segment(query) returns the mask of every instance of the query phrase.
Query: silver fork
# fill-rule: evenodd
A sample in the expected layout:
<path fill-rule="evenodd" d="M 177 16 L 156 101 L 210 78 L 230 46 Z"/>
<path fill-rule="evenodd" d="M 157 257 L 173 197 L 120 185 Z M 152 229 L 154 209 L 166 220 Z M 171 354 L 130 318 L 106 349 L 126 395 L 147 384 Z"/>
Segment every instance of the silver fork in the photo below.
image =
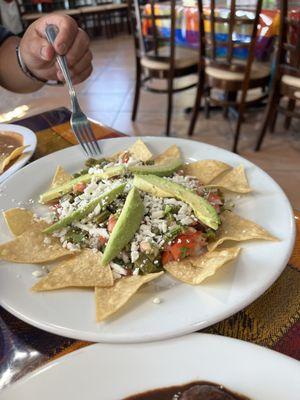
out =
<path fill-rule="evenodd" d="M 101 149 L 93 133 L 91 125 L 86 116 L 81 109 L 79 105 L 76 93 L 73 86 L 69 70 L 67 65 L 66 58 L 57 54 L 56 57 L 59 66 L 62 72 L 66 82 L 71 100 L 72 110 L 70 121 L 72 129 L 79 143 L 87 156 L 96 156 L 102 153 Z M 59 30 L 57 26 L 52 24 L 48 24 L 45 31 L 48 41 L 53 45 Z"/>

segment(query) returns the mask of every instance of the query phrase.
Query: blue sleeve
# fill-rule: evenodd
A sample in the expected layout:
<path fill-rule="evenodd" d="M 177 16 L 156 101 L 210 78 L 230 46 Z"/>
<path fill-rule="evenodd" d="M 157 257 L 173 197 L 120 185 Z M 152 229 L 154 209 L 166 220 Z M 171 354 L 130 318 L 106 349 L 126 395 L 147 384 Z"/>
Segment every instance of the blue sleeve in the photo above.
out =
<path fill-rule="evenodd" d="M 13 36 L 15 36 L 12 33 L 7 30 L 2 26 L 0 24 L 0 46 L 8 37 Z"/>

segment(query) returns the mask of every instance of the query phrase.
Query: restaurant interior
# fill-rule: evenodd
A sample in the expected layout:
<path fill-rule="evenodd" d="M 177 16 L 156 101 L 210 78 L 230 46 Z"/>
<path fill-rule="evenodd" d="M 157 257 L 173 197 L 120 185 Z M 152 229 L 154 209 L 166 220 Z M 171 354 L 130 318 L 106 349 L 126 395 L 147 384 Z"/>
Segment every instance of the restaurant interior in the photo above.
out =
<path fill-rule="evenodd" d="M 181 149 L 188 162 L 196 162 L 198 148 L 202 158 L 214 158 L 227 162 L 232 157 L 235 167 L 244 160 L 250 183 L 255 180 L 254 189 L 242 203 L 247 216 L 269 229 L 272 235 L 266 240 L 278 240 L 270 250 L 255 250 L 252 256 L 242 252 L 240 265 L 260 266 L 253 275 L 245 268 L 247 279 L 257 281 L 257 287 L 251 283 L 248 294 L 235 294 L 235 286 L 244 281 L 234 271 L 218 273 L 225 283 L 223 288 L 212 276 L 212 287 L 203 285 L 206 304 L 212 309 L 190 321 L 188 311 L 185 320 L 182 306 L 168 308 L 170 303 L 190 296 L 173 286 L 160 286 L 150 295 L 155 306 L 163 310 L 157 321 L 150 310 L 149 320 L 139 325 L 134 321 L 142 315 L 128 307 L 128 316 L 103 325 L 82 328 L 77 315 L 73 327 L 59 318 L 59 298 L 68 310 L 71 321 L 76 312 L 70 301 L 57 297 L 55 314 L 47 304 L 36 311 L 34 306 L 22 305 L 23 272 L 18 272 L 14 280 L 7 264 L 1 265 L 6 258 L 1 246 L 9 237 L 0 222 L 0 285 L 0 395 L 3 388 L 3 399 L 19 399 L 23 389 L 26 398 L 37 399 L 50 388 L 49 396 L 67 399 L 94 398 L 99 380 L 100 399 L 165 400 L 237 399 L 296 400 L 300 392 L 300 60 L 300 0 L 0 0 L 0 25 L 19 38 L 38 20 L 56 14 L 70 16 L 89 37 L 93 70 L 87 79 L 75 85 L 78 102 L 90 123 L 87 131 L 75 123 L 74 99 L 69 84 L 52 85 L 46 84 L 31 93 L 17 93 L 0 86 L 0 131 L 11 124 L 32 130 L 36 138 L 31 160 L 24 161 L 15 173 L 12 160 L 4 170 L 7 179 L 0 180 L 0 210 L 5 212 L 8 203 L 14 207 L 23 207 L 23 195 L 18 196 L 16 188 L 27 193 L 27 180 L 40 182 L 47 172 L 50 177 L 59 153 L 79 144 L 86 154 L 94 156 L 104 149 L 112 153 L 119 151 L 121 140 L 143 139 L 157 150 L 165 150 L 168 143 Z M 264 353 L 258 353 L 255 360 L 235 347 L 227 337 L 252 343 L 288 356 L 290 360 L 273 357 L 268 363 Z M 177 338 L 155 344 L 155 340 L 168 339 L 199 330 L 204 332 L 197 357 L 204 358 L 207 371 L 198 380 L 194 364 L 189 364 L 198 345 L 193 335 L 181 342 Z M 216 389 L 196 389 L 187 385 L 170 391 L 127 397 L 149 389 L 186 384 L 192 381 L 211 381 L 221 385 Z M 90 365 L 98 369 L 96 355 L 109 360 L 107 368 L 100 366 L 102 378 L 92 372 L 88 383 L 77 374 L 90 375 L 84 370 Z M 67 358 L 67 363 L 46 372 L 46 366 L 77 353 L 78 349 L 87 350 L 87 359 Z M 58 377 L 59 369 L 75 386 L 69 392 Z M 220 375 L 208 372 L 210 363 L 206 357 L 220 365 Z M 124 372 L 120 387 L 112 389 L 112 380 Z M 172 355 L 181 357 L 189 367 L 180 369 Z M 150 375 L 150 367 L 159 370 L 143 385 L 145 370 Z M 12 301 L 4 283 L 5 278 L 16 294 Z M 84 299 L 77 309 L 84 313 L 89 300 Z M 91 342 L 107 342 L 104 348 L 88 346 Z M 252 388 L 247 383 L 247 375 L 258 381 Z M 232 295 L 234 305 L 221 311 Z M 67 370 L 69 360 L 74 360 L 74 371 Z M 240 189 L 236 202 L 249 190 Z M 220 345 L 220 352 L 204 353 Z M 29 175 L 30 167 L 42 177 Z M 237 357 L 235 363 L 225 362 L 226 357 L 233 358 Z M 44 368 L 39 377 L 34 374 L 37 368 Z M 271 364 L 269 379 L 263 381 Z M 230 378 L 240 376 L 238 385 Z M 212 179 L 211 187 L 217 187 L 217 180 Z M 285 395 L 278 389 L 279 385 L 285 388 Z M 34 197 L 42 191 L 34 188 Z M 157 367 L 154 358 L 155 353 L 159 360 Z M 145 347 L 136 342 L 149 342 Z M 229 391 L 223 393 L 223 383 Z M 170 375 L 165 372 L 164 368 L 170 368 Z M 240 226 L 244 234 L 248 228 Z"/>

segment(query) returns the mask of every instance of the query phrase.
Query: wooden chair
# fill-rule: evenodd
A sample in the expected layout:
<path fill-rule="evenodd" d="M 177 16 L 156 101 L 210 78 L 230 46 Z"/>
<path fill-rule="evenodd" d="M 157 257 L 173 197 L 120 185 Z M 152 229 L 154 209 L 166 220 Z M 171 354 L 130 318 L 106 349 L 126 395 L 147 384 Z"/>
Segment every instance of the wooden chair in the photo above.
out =
<path fill-rule="evenodd" d="M 255 150 L 259 152 L 268 127 L 272 133 L 274 131 L 278 112 L 285 114 L 285 128 L 288 129 L 292 118 L 300 118 L 300 112 L 295 109 L 297 100 L 300 101 L 300 22 L 292 19 L 288 17 L 288 0 L 281 0 L 280 9 L 280 27 L 278 48 L 277 52 L 275 70 L 271 89 L 266 111 Z M 286 109 L 280 104 L 283 97 L 286 97 L 288 100 Z"/>
<path fill-rule="evenodd" d="M 189 83 L 177 88 L 174 87 L 174 79 L 187 76 L 196 73 L 198 68 L 198 56 L 196 51 L 180 47 L 175 45 L 175 25 L 176 19 L 175 0 L 171 0 L 170 5 L 170 12 L 166 15 L 159 15 L 155 13 L 155 6 L 158 2 L 155 0 L 150 0 L 151 14 L 147 15 L 143 12 L 144 8 L 139 0 L 130 0 L 129 6 L 131 25 L 131 29 L 134 37 L 136 64 L 136 77 L 135 92 L 132 113 L 132 121 L 136 120 L 141 87 L 150 92 L 167 94 L 168 99 L 167 104 L 166 135 L 170 134 L 171 121 L 173 101 L 173 94 L 193 87 L 197 83 Z M 170 36 L 166 38 L 161 36 L 156 21 L 167 21 L 170 25 Z M 153 82 L 156 79 L 162 80 L 167 83 L 167 88 L 160 88 L 154 87 Z M 143 20 L 148 20 L 151 25 L 151 32 L 143 33 Z"/>
<path fill-rule="evenodd" d="M 217 105 L 223 108 L 225 118 L 227 115 L 228 107 L 237 109 L 237 120 L 232 150 L 237 153 L 237 149 L 245 107 L 258 102 L 265 98 L 266 94 L 262 92 L 255 100 L 247 101 L 247 97 L 248 89 L 261 88 L 265 88 L 268 84 L 270 76 L 270 67 L 264 63 L 254 63 L 254 52 L 257 30 L 262 3 L 262 0 L 257 0 L 256 7 L 253 13 L 254 18 L 247 18 L 242 16 L 238 16 L 235 0 L 231 0 L 229 13 L 228 17 L 216 16 L 217 9 L 215 0 L 211 0 L 209 15 L 204 12 L 203 7 L 202 0 L 199 1 L 199 77 L 196 97 L 188 133 L 189 136 L 193 135 L 194 129 L 198 115 L 202 96 L 205 100 L 206 116 L 208 116 L 209 108 L 211 104 Z M 249 42 L 240 42 L 235 39 L 235 31 L 247 27 L 251 33 Z M 223 28 L 227 28 L 227 39 L 216 39 L 216 23 L 223 24 Z M 243 62 L 235 56 L 235 52 L 239 49 L 245 49 L 249 53 Z M 213 89 L 218 89 L 223 91 L 224 95 L 221 99 L 211 95 Z M 204 24 L 210 24 L 210 33 L 206 34 L 204 30 Z M 217 53 L 219 48 L 223 49 L 224 55 L 220 56 Z M 236 96 L 240 91 L 240 97 Z"/>

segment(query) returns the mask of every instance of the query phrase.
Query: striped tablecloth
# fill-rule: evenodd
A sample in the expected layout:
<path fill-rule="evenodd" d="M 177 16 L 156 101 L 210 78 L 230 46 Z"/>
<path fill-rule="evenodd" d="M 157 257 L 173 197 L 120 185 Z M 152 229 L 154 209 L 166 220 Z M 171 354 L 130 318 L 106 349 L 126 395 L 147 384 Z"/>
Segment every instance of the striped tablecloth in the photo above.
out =
<path fill-rule="evenodd" d="M 297 239 L 293 254 L 283 273 L 270 289 L 262 296 L 252 304 L 235 315 L 204 330 L 205 332 L 237 338 L 265 346 L 300 360 L 300 221 L 300 212 L 295 212 L 297 227 Z M 88 342 L 78 341 L 48 333 L 33 327 L 16 318 L 0 307 L 0 389 L 48 362 L 89 344 Z M 17 122 L 28 127 L 36 132 L 38 140 L 37 150 L 34 156 L 35 160 L 51 152 L 76 144 L 69 125 L 69 111 L 61 108 Z M 109 138 L 123 135 L 111 129 L 95 123 L 94 130 L 98 138 Z"/>

